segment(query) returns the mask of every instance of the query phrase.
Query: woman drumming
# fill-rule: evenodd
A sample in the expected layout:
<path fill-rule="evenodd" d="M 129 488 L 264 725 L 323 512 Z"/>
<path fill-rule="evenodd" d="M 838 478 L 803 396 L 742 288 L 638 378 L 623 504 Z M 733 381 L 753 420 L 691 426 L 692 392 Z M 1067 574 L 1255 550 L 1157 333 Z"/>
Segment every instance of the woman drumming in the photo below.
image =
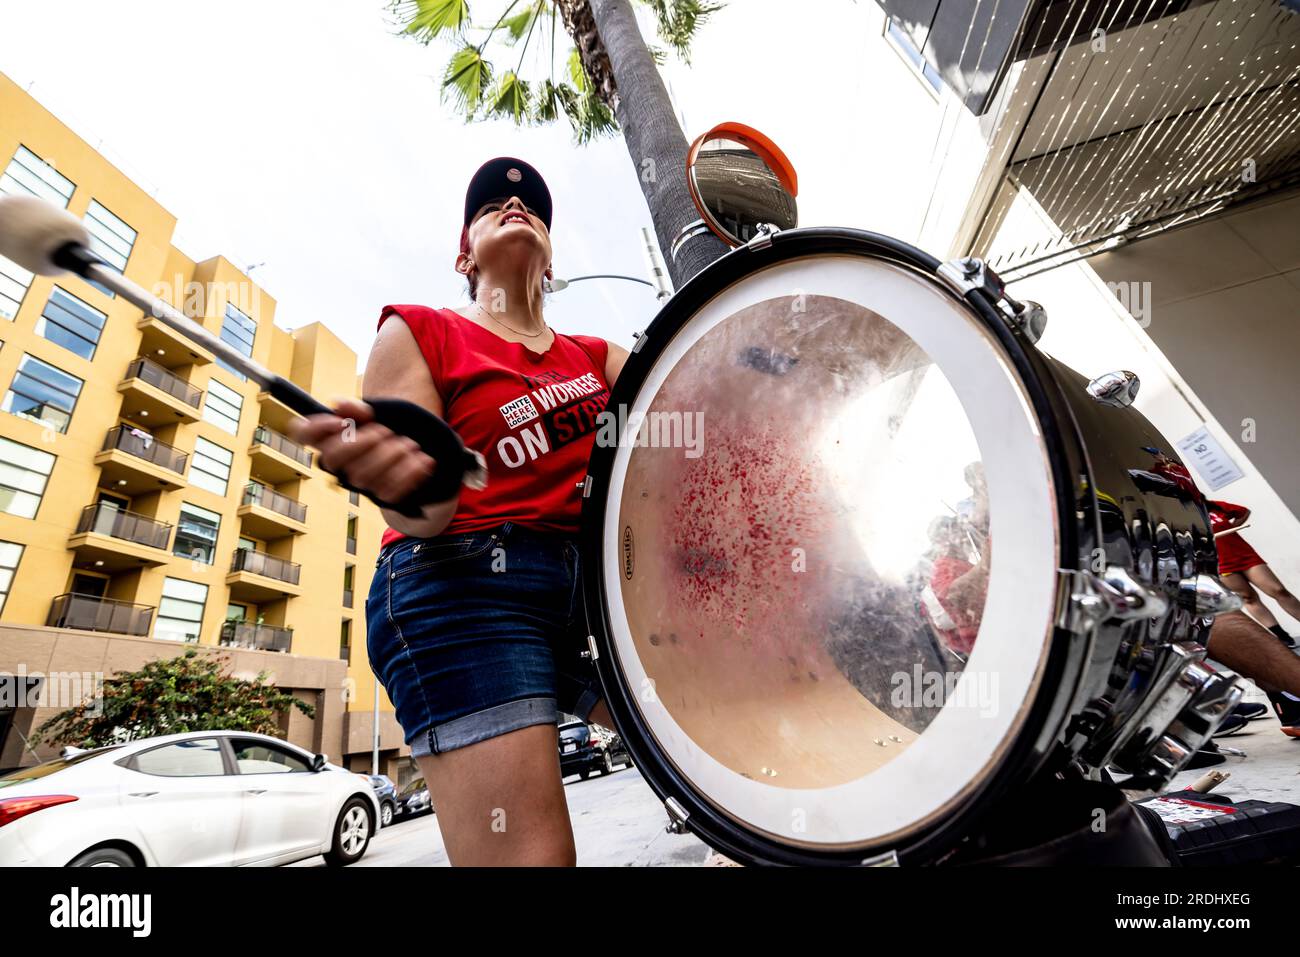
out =
<path fill-rule="evenodd" d="M 502 156 L 483 165 L 468 183 L 457 271 L 467 278 L 472 302 L 464 307 L 386 306 L 366 366 L 363 395 L 407 399 L 445 419 L 488 463 L 489 483 L 411 518 L 384 509 L 388 525 L 366 606 L 369 661 L 393 703 L 407 742 L 426 780 L 450 861 L 455 865 L 574 865 L 575 847 L 560 773 L 556 726 L 559 712 L 612 726 L 587 649 L 576 538 L 584 477 L 600 414 L 628 352 L 600 338 L 555 333 L 543 317 L 543 278 L 551 278 L 551 196 L 540 174 L 521 160 Z M 364 402 L 343 401 L 335 411 L 298 422 L 297 437 L 319 449 L 321 466 L 345 477 L 350 485 L 394 503 L 428 479 L 436 464 L 411 441 L 371 422 Z"/>

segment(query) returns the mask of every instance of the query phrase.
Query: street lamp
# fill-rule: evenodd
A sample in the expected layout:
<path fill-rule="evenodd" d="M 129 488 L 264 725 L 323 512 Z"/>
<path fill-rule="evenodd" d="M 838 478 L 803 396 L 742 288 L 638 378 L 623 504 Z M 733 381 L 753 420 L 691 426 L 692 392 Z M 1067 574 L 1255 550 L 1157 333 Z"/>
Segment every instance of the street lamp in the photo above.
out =
<path fill-rule="evenodd" d="M 563 279 L 552 279 L 543 281 L 545 292 L 556 292 L 564 289 L 576 282 L 594 279 L 620 279 L 647 285 L 655 289 L 657 301 L 662 302 L 674 293 L 656 243 L 648 228 L 641 227 L 643 249 L 653 281 L 637 277 L 618 274 L 595 274 Z"/>

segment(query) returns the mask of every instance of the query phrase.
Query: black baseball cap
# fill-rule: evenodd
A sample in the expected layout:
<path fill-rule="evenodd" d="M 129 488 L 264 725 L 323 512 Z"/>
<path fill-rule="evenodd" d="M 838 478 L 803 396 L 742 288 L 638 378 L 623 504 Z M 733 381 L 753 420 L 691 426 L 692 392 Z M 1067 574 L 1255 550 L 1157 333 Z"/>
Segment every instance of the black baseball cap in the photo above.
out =
<path fill-rule="evenodd" d="M 485 162 L 471 178 L 466 194 L 464 224 L 467 227 L 475 213 L 486 203 L 499 197 L 518 196 L 543 221 L 549 231 L 551 227 L 552 203 L 549 190 L 544 180 L 534 167 L 514 157 L 498 157 Z"/>

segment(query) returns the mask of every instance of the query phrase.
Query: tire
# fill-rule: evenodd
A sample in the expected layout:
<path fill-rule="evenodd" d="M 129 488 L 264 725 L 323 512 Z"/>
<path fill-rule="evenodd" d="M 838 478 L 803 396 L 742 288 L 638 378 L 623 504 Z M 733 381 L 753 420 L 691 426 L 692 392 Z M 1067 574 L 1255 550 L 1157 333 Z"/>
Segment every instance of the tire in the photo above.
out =
<path fill-rule="evenodd" d="M 393 805 L 387 801 L 381 806 L 380 827 L 388 827 L 395 821 L 395 815 Z"/>
<path fill-rule="evenodd" d="M 614 770 L 614 763 L 611 755 L 608 751 L 604 753 L 603 762 L 603 773 L 607 775 L 612 774 Z"/>
<path fill-rule="evenodd" d="M 67 866 L 72 867 L 136 867 L 136 861 L 126 852 L 117 848 L 100 848 L 85 852 L 72 860 Z"/>
<path fill-rule="evenodd" d="M 356 862 L 364 855 L 374 829 L 371 808 L 363 798 L 353 797 L 345 803 L 335 823 L 331 848 L 324 856 L 326 863 L 332 866 L 347 866 Z"/>
<path fill-rule="evenodd" d="M 581 780 L 587 780 L 592 771 L 587 769 L 583 769 L 578 772 L 578 774 Z"/>

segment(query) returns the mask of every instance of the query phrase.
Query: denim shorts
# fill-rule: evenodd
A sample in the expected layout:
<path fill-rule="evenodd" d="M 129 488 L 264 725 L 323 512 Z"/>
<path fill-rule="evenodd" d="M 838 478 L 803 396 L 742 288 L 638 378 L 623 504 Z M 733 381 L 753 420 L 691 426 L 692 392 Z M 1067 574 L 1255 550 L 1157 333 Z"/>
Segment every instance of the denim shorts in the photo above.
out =
<path fill-rule="evenodd" d="M 442 753 L 532 725 L 557 723 L 560 711 L 585 719 L 603 695 L 588 652 L 578 546 L 572 535 L 539 531 L 507 523 L 486 530 L 394 541 L 381 550 L 366 605 L 368 661 L 389 696 L 413 756 Z"/>

